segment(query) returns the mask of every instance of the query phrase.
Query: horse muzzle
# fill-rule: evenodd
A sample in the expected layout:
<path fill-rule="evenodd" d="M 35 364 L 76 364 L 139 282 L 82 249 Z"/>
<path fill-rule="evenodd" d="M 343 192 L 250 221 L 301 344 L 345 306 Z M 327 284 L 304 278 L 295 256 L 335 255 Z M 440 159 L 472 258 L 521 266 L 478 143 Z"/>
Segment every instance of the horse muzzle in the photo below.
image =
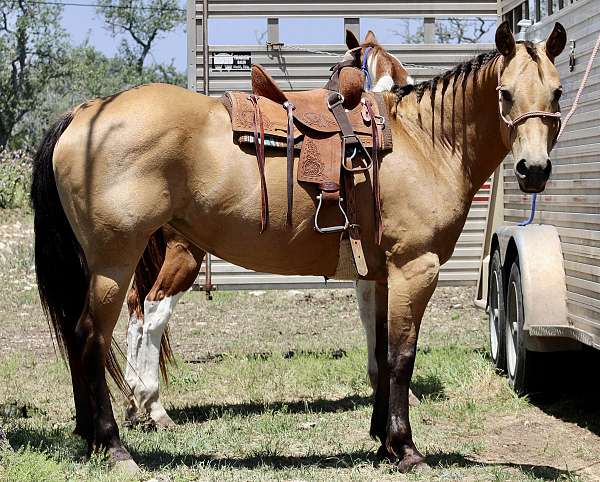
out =
<path fill-rule="evenodd" d="M 521 190 L 526 193 L 538 193 L 543 191 L 550 176 L 552 171 L 552 165 L 549 158 L 539 161 L 532 161 L 523 158 L 516 163 L 514 170 Z"/>

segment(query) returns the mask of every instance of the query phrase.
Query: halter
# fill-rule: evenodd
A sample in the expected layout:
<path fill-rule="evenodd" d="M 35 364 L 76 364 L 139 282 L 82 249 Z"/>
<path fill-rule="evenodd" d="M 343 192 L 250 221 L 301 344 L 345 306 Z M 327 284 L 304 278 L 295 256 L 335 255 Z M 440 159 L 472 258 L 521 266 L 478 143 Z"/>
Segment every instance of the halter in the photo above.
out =
<path fill-rule="evenodd" d="M 364 72 L 366 80 L 367 86 L 367 90 L 370 91 L 372 87 L 371 77 L 370 76 L 367 64 L 368 56 L 372 48 L 373 47 L 369 46 L 365 50 L 364 56 L 361 69 Z"/>
<path fill-rule="evenodd" d="M 535 111 L 530 111 L 522 114 L 511 120 L 504 115 L 502 107 L 502 95 L 501 91 L 502 87 L 501 82 L 501 73 L 503 69 L 504 59 L 500 56 L 500 64 L 498 70 L 498 85 L 496 89 L 498 92 L 498 101 L 499 113 L 501 118 L 509 128 L 509 136 L 513 128 L 527 119 L 536 117 L 541 118 L 547 118 L 556 119 L 558 122 L 558 128 L 553 139 L 553 145 L 556 143 L 561 126 L 561 112 Z"/>

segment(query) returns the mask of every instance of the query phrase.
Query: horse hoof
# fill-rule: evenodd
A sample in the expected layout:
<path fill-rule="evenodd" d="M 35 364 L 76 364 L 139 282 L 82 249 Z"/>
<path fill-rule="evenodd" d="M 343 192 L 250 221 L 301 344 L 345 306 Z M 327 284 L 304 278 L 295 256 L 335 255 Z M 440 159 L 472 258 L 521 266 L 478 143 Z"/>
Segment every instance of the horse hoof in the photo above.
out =
<path fill-rule="evenodd" d="M 113 471 L 125 474 L 132 474 L 136 473 L 140 470 L 138 466 L 133 459 L 127 450 L 121 447 L 109 449 L 107 453 L 109 462 L 112 467 Z"/>
<path fill-rule="evenodd" d="M 112 472 L 125 475 L 132 475 L 138 473 L 140 469 L 137 464 L 132 459 L 127 460 L 123 460 L 115 462 L 112 469 Z"/>
<path fill-rule="evenodd" d="M 425 459 L 420 453 L 416 452 L 409 455 L 410 454 L 405 455 L 402 459 L 397 462 L 397 467 L 399 472 L 406 473 L 415 470 L 420 472 L 425 471 L 430 467 L 425 463 Z"/>
<path fill-rule="evenodd" d="M 176 427 L 176 423 L 175 423 L 166 412 L 156 417 L 153 416 L 152 418 L 156 424 L 156 425 L 158 429 L 167 430 Z"/>

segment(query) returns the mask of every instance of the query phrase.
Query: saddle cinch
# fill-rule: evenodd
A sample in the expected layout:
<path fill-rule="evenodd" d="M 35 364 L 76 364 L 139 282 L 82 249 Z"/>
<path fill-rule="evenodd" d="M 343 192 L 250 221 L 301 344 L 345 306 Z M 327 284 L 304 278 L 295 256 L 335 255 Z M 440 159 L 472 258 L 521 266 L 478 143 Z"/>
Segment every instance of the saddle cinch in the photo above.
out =
<path fill-rule="evenodd" d="M 239 144 L 254 144 L 261 181 L 261 233 L 268 227 L 268 196 L 264 172 L 266 147 L 287 149 L 287 224 L 292 225 L 294 166 L 296 154 L 300 149 L 297 173 L 297 182 L 315 184 L 318 192 L 314 226 L 319 233 L 348 233 L 357 271 L 362 277 L 368 273 L 360 238 L 360 227 L 356 222 L 357 207 L 354 198 L 354 174 L 372 169 L 372 184 L 375 208 L 374 212 L 377 242 L 382 234 L 378 175 L 379 165 L 378 152 L 392 148 L 391 132 L 385 119 L 382 94 L 363 92 L 364 78 L 362 71 L 355 66 L 353 61 L 344 61 L 333 67 L 330 79 L 324 88 L 298 92 L 283 92 L 260 65 L 252 65 L 252 79 L 253 93 L 227 92 L 221 99 L 230 113 L 234 134 Z M 335 205 L 343 219 L 343 224 L 323 227 L 319 222 L 320 212 Z"/>

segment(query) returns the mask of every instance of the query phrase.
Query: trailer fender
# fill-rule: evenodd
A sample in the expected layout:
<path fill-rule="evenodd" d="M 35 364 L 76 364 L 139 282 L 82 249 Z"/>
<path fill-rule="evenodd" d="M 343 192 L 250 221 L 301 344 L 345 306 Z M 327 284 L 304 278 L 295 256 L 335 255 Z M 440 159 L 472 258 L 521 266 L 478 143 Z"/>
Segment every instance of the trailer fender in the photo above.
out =
<path fill-rule="evenodd" d="M 504 270 L 510 270 L 513 260 L 518 258 L 522 284 L 525 325 L 524 330 L 529 331 L 537 327 L 568 327 L 567 304 L 566 282 L 561 245 L 557 230 L 554 226 L 533 224 L 525 226 L 508 226 L 499 228 L 497 232 L 501 254 L 501 258 Z"/>

